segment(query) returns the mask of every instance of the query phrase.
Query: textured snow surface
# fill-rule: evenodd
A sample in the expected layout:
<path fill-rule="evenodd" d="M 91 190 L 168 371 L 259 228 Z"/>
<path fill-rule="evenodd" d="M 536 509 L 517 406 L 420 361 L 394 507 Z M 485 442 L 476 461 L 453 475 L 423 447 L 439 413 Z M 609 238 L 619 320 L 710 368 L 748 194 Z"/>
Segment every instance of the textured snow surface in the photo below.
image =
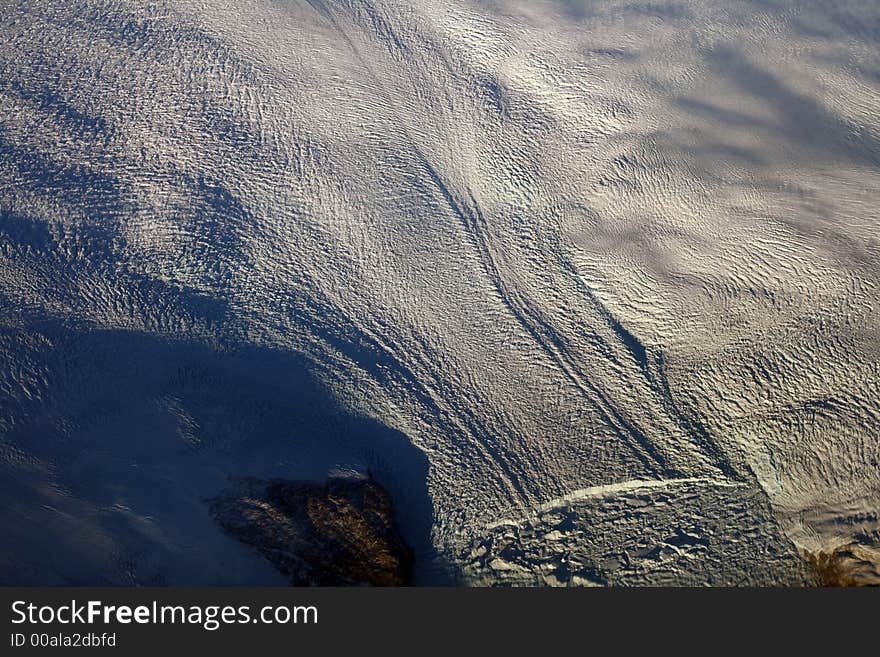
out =
<path fill-rule="evenodd" d="M 477 583 L 502 583 L 510 585 L 561 585 L 594 586 L 622 584 L 635 585 L 748 585 L 753 586 L 815 584 L 815 574 L 809 570 L 802 558 L 790 549 L 766 505 L 766 496 L 744 485 L 696 479 L 683 479 L 664 482 L 638 482 L 588 489 L 542 506 L 522 522 L 498 522 L 461 554 L 465 572 Z"/>
<path fill-rule="evenodd" d="M 368 468 L 392 494 L 404 534 L 416 549 L 419 582 L 669 584 L 805 583 L 812 580 L 798 551 L 831 549 L 880 528 L 880 5 L 873 1 L 804 1 L 374 0 L 2 0 L 0 9 L 0 579 L 4 583 L 283 583 L 283 577 L 211 522 L 206 503 L 237 477 L 301 479 Z"/>

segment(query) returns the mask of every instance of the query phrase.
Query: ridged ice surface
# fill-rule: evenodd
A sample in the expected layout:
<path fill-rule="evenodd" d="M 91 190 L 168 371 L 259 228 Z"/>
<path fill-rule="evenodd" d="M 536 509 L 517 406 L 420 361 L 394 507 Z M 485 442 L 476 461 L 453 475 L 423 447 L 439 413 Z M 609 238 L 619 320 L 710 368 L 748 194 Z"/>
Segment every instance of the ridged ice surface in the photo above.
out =
<path fill-rule="evenodd" d="M 0 369 L 0 574 L 3 583 L 283 583 L 283 577 L 212 523 L 206 503 L 237 478 L 322 478 L 335 469 L 370 470 L 391 493 L 406 537 L 416 548 L 417 576 L 423 582 L 668 584 L 805 583 L 813 580 L 798 552 L 833 549 L 880 527 L 880 6 L 876 2 L 481 0 L 5 0 L 0 6 Z"/>

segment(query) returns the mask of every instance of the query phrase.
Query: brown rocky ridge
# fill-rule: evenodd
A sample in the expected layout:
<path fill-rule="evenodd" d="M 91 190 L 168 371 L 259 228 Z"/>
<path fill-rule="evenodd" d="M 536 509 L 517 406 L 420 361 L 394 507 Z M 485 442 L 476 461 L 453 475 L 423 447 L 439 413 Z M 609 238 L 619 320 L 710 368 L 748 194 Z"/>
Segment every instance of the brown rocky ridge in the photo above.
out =
<path fill-rule="evenodd" d="M 400 586 L 410 583 L 413 557 L 412 551 L 401 538 L 394 523 L 390 495 L 371 478 L 351 478 L 335 477 L 323 483 L 283 480 L 244 479 L 236 493 L 209 500 L 210 513 L 225 532 L 253 548 L 269 561 L 296 586 Z"/>

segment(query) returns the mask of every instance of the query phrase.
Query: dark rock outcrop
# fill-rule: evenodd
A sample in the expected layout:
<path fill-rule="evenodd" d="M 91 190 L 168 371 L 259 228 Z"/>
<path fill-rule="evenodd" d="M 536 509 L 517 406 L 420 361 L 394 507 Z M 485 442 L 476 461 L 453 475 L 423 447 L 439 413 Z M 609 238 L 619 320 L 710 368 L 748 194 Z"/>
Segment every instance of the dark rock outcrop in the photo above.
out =
<path fill-rule="evenodd" d="M 393 522 L 391 501 L 387 492 L 375 482 L 366 478 L 333 478 L 324 483 L 281 480 L 245 480 L 238 493 L 209 500 L 211 515 L 227 533 L 252 547 L 267 559 L 295 585 L 324 586 L 370 585 L 375 586 L 401 586 L 409 583 L 412 569 L 412 551 L 403 541 Z"/>
<path fill-rule="evenodd" d="M 880 531 L 857 533 L 854 540 L 829 552 L 805 552 L 804 556 L 816 572 L 818 583 L 823 586 L 834 587 L 845 587 L 880 586 Z"/>

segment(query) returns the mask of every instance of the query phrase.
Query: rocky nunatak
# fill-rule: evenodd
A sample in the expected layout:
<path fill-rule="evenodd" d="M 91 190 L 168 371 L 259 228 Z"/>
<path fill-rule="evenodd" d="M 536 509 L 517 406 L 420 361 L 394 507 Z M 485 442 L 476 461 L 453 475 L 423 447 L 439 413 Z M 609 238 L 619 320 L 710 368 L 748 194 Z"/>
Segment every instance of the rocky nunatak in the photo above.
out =
<path fill-rule="evenodd" d="M 333 478 L 323 483 L 283 480 L 244 480 L 236 493 L 209 500 L 211 515 L 227 533 L 252 547 L 267 559 L 295 585 L 327 586 L 346 585 L 399 586 L 410 582 L 413 554 L 400 536 L 393 520 L 391 498 L 385 490 L 370 478 Z"/>
<path fill-rule="evenodd" d="M 821 586 L 842 587 L 859 587 L 863 586 L 880 587 L 880 529 L 857 533 L 853 540 L 830 551 L 804 552 L 805 557 L 815 570 L 817 581 Z"/>

